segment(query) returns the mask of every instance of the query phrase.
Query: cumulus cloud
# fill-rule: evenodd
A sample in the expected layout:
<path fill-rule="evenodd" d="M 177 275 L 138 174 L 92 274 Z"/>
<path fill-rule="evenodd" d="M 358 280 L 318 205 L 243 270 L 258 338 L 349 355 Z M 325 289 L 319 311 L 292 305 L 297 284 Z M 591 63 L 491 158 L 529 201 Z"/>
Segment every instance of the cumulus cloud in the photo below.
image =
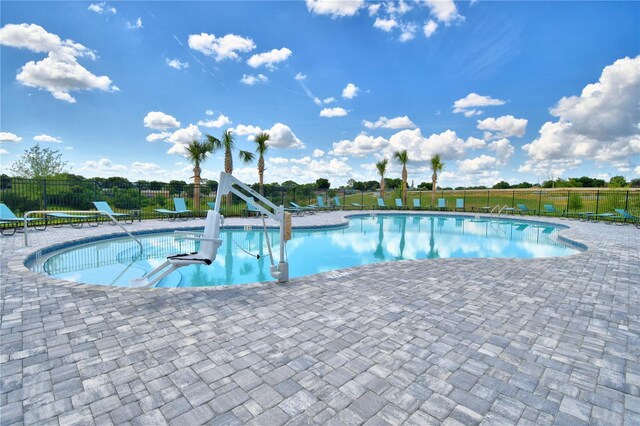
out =
<path fill-rule="evenodd" d="M 248 135 L 248 139 L 253 139 L 254 136 L 263 131 L 261 128 L 256 126 L 240 124 L 234 128 L 230 129 L 233 133 L 241 136 Z"/>
<path fill-rule="evenodd" d="M 347 99 L 351 99 L 355 97 L 358 93 L 359 89 L 356 85 L 352 83 L 348 83 L 346 87 L 343 89 L 342 93 L 342 97 Z"/>
<path fill-rule="evenodd" d="M 213 34 L 202 33 L 200 34 L 190 34 L 188 40 L 188 44 L 191 49 L 198 51 L 208 56 L 213 56 L 217 62 L 229 59 L 235 60 L 240 59 L 238 53 L 248 52 L 252 50 L 256 47 L 252 39 L 233 34 L 228 34 L 222 37 L 217 37 Z"/>
<path fill-rule="evenodd" d="M 19 136 L 15 134 L 8 132 L 0 132 L 0 142 L 10 142 L 17 143 L 21 141 L 22 141 L 22 137 Z"/>
<path fill-rule="evenodd" d="M 95 53 L 81 44 L 70 40 L 63 40 L 58 36 L 48 32 L 41 26 L 23 23 L 18 25 L 9 23 L 0 29 L 0 44 L 7 46 L 26 49 L 39 53 L 47 52 L 47 57 L 39 61 L 29 61 L 20 70 L 16 77 L 17 81 L 26 86 L 45 90 L 51 93 L 55 98 L 74 104 L 77 100 L 68 92 L 75 91 L 96 89 L 108 92 L 114 92 L 119 90 L 107 76 L 96 76 L 78 63 L 77 57 L 87 57 L 93 60 L 97 59 Z"/>
<path fill-rule="evenodd" d="M 325 104 L 327 104 L 335 102 L 337 100 L 333 97 L 327 97 L 329 98 L 325 98 L 322 102 Z"/>
<path fill-rule="evenodd" d="M 282 62 L 286 60 L 291 56 L 292 52 L 289 48 L 284 47 L 280 49 L 272 49 L 271 51 L 258 54 L 251 56 L 247 62 L 248 65 L 254 68 L 257 68 L 263 65 L 272 70 L 275 69 L 275 64 Z"/>
<path fill-rule="evenodd" d="M 144 118 L 144 126 L 156 130 L 165 130 L 171 128 L 176 128 L 180 126 L 180 122 L 178 121 L 172 116 L 159 111 L 150 111 Z"/>
<path fill-rule="evenodd" d="M 61 143 L 63 141 L 59 138 L 44 134 L 41 134 L 34 137 L 33 140 L 40 142 L 42 142 Z"/>
<path fill-rule="evenodd" d="M 84 176 L 91 177 L 96 177 L 125 176 L 132 180 L 166 180 L 167 175 L 173 175 L 174 173 L 167 171 L 160 166 L 154 163 L 143 162 L 135 161 L 129 164 L 117 164 L 107 158 L 103 158 L 98 160 L 90 160 L 79 164 L 73 169 Z"/>
<path fill-rule="evenodd" d="M 180 70 L 180 69 L 184 69 L 189 68 L 189 63 L 187 62 L 183 62 L 177 59 L 168 59 L 167 57 L 166 61 L 167 65 L 172 68 Z"/>
<path fill-rule="evenodd" d="M 303 142 L 299 139 L 287 125 L 280 123 L 276 123 L 273 127 L 266 132 L 270 135 L 270 140 L 268 141 L 268 145 L 273 147 L 280 148 L 304 148 L 305 146 Z"/>
<path fill-rule="evenodd" d="M 255 84 L 260 82 L 265 83 L 269 81 L 268 77 L 262 74 L 258 74 L 257 76 L 245 74 L 243 74 L 243 76 L 240 82 L 246 85 L 255 85 Z"/>
<path fill-rule="evenodd" d="M 324 151 L 319 149 L 315 149 L 312 154 L 312 155 L 314 158 L 318 158 L 324 156 L 325 152 Z"/>
<path fill-rule="evenodd" d="M 438 20 L 448 25 L 456 21 L 464 19 L 459 14 L 457 8 L 453 0 L 425 0 L 425 4 L 429 7 L 432 16 L 434 16 Z"/>
<path fill-rule="evenodd" d="M 343 156 L 363 157 L 380 151 L 388 146 L 389 146 L 389 141 L 381 137 L 375 137 L 364 134 L 359 134 L 353 141 L 349 140 L 344 140 L 334 143 L 333 142 L 332 150 L 329 151 L 329 154 L 337 156 Z"/>
<path fill-rule="evenodd" d="M 162 132 L 160 133 L 154 133 L 150 134 L 146 137 L 146 141 L 149 142 L 155 142 L 161 140 L 165 140 L 169 137 L 170 137 L 172 133 L 170 132 Z"/>
<path fill-rule="evenodd" d="M 507 115 L 496 118 L 492 118 L 492 117 L 477 121 L 477 128 L 481 130 L 485 130 L 489 132 L 496 132 L 489 135 L 492 137 L 503 138 L 512 136 L 521 137 L 525 134 L 528 121 L 527 119 L 516 118 L 511 115 Z"/>
<path fill-rule="evenodd" d="M 480 115 L 482 111 L 474 109 L 478 107 L 495 106 L 502 105 L 506 103 L 504 100 L 496 99 L 489 96 L 483 96 L 472 92 L 465 97 L 454 102 L 453 107 L 453 113 L 464 113 L 465 116 Z"/>
<path fill-rule="evenodd" d="M 559 120 L 555 122 L 549 121 L 543 124 L 539 131 L 539 137 L 530 143 L 523 146 L 523 150 L 531 157 L 522 169 L 540 171 L 543 166 L 559 169 L 565 169 L 575 163 L 576 159 L 594 159 L 601 164 L 608 163 L 621 170 L 629 170 L 638 164 L 640 156 L 640 109 L 638 105 L 638 93 L 640 93 L 640 56 L 633 58 L 625 57 L 604 68 L 598 82 L 586 85 L 579 96 L 563 97 L 549 112 Z"/>
<path fill-rule="evenodd" d="M 491 142 L 488 146 L 489 149 L 495 151 L 496 155 L 496 159 L 498 164 L 502 165 L 506 164 L 515 152 L 515 148 L 511 145 L 509 140 L 505 138 L 499 140 Z"/>
<path fill-rule="evenodd" d="M 470 173 L 475 173 L 495 168 L 498 162 L 496 158 L 489 156 L 485 155 L 481 155 L 481 156 L 474 158 L 462 160 L 458 162 L 458 168 L 461 172 Z"/>
<path fill-rule="evenodd" d="M 308 77 L 304 74 L 299 72 L 295 75 L 294 79 L 298 81 L 305 81 L 307 78 Z"/>
<path fill-rule="evenodd" d="M 278 157 L 266 157 L 266 164 L 268 171 L 265 175 L 266 182 L 280 182 L 291 180 L 293 176 L 296 182 L 303 183 L 313 182 L 319 178 L 328 178 L 332 183 L 339 182 L 344 182 L 353 176 L 353 169 L 345 162 L 335 158 L 329 160 L 323 159 L 315 159 L 308 156 L 302 158 L 290 159 Z M 245 169 L 234 169 L 234 175 L 246 182 L 255 182 L 257 179 L 257 174 L 254 167 L 248 167 Z"/>
<path fill-rule="evenodd" d="M 467 145 L 464 140 L 457 136 L 456 132 L 451 130 L 447 130 L 439 134 L 433 134 L 426 138 L 422 135 L 421 130 L 419 128 L 411 130 L 403 130 L 391 136 L 389 139 L 390 144 L 385 151 L 384 155 L 390 158 L 393 152 L 400 150 L 407 149 L 410 160 L 417 162 L 428 162 L 434 154 L 439 154 L 444 159 L 456 159 L 463 156 Z"/>
<path fill-rule="evenodd" d="M 177 154 L 183 156 L 186 154 L 186 146 L 190 143 L 195 140 L 201 140 L 202 134 L 199 129 L 196 125 L 191 124 L 185 128 L 179 129 L 174 132 L 167 138 L 167 142 L 169 142 L 173 144 L 171 148 L 166 152 L 169 154 Z"/>
<path fill-rule="evenodd" d="M 318 15 L 329 15 L 334 18 L 353 16 L 363 7 L 366 6 L 364 0 L 306 0 L 306 4 L 309 11 Z"/>
<path fill-rule="evenodd" d="M 423 27 L 423 31 L 425 36 L 428 38 L 432 36 L 436 31 L 438 27 L 438 24 L 433 20 L 429 20 Z"/>
<path fill-rule="evenodd" d="M 335 107 L 331 108 L 325 108 L 320 111 L 320 116 L 323 117 L 329 118 L 346 116 L 348 113 L 344 108 L 338 107 Z"/>
<path fill-rule="evenodd" d="M 90 4 L 89 8 L 87 9 L 91 11 L 100 14 L 114 14 L 117 12 L 116 8 L 109 6 L 107 6 L 106 2 L 102 2 L 100 3 L 94 4 Z"/>
<path fill-rule="evenodd" d="M 401 129 L 412 128 L 416 127 L 414 123 L 410 120 L 408 116 L 397 117 L 390 119 L 386 117 L 382 116 L 375 122 L 368 121 L 363 119 L 363 125 L 370 129 L 380 128 L 395 129 Z"/>
<path fill-rule="evenodd" d="M 398 26 L 398 22 L 393 18 L 385 19 L 378 17 L 375 21 L 373 25 L 374 27 L 386 32 L 390 32 L 394 28 Z"/>
<path fill-rule="evenodd" d="M 128 22 L 127 21 L 127 26 L 128 28 L 133 30 L 142 29 L 143 27 L 141 17 L 138 17 L 136 21 L 134 23 Z"/>
<path fill-rule="evenodd" d="M 409 23 L 404 23 L 400 25 L 401 33 L 399 39 L 402 42 L 404 42 L 412 40 L 415 38 L 415 34 L 418 28 L 416 24 L 411 22 Z"/>
<path fill-rule="evenodd" d="M 7 150 L 3 149 L 0 148 L 0 155 L 7 155 L 9 152 Z"/>
<path fill-rule="evenodd" d="M 226 116 L 222 114 L 220 114 L 217 119 L 204 121 L 202 120 L 198 121 L 198 126 L 201 126 L 209 128 L 220 128 L 228 124 L 232 123 L 230 119 Z"/>

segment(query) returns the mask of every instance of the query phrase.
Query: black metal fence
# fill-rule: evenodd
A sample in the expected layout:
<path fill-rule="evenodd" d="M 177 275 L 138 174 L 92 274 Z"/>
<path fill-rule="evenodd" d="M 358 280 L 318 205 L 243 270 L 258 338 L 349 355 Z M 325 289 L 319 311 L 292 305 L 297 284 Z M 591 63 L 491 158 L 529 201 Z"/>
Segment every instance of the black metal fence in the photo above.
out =
<path fill-rule="evenodd" d="M 92 201 L 107 201 L 115 212 L 139 210 L 142 219 L 163 217 L 155 209 L 174 209 L 173 197 L 184 198 L 189 209 L 193 211 L 195 216 L 205 217 L 209 202 L 214 202 L 216 194 L 208 185 L 199 186 L 199 202 L 194 204 L 195 185 L 157 184 L 151 185 L 147 182 L 130 183 L 125 181 L 113 185 L 91 179 L 76 181 L 64 180 L 4 178 L 0 190 L 0 201 L 8 206 L 17 216 L 32 210 L 95 210 Z M 533 188 L 513 190 L 437 190 L 433 202 L 431 191 L 409 190 L 406 202 L 402 208 L 414 208 L 414 199 L 419 200 L 420 209 L 438 209 L 438 198 L 444 198 L 446 209 L 455 210 L 457 200 L 462 200 L 464 211 L 485 211 L 496 206 L 516 208 L 518 204 L 524 205 L 534 214 L 545 213 L 544 205 L 552 205 L 557 211 L 568 215 L 613 213 L 615 209 L 624 209 L 635 215 L 640 215 L 640 188 L 612 189 L 548 189 Z M 279 187 L 266 187 L 265 197 L 275 204 L 289 207 L 291 202 L 303 205 L 318 204 L 318 196 L 327 207 L 351 209 L 378 208 L 378 192 L 343 189 L 323 190 L 306 186 L 289 188 Z M 233 195 L 231 203 L 223 203 L 220 211 L 226 216 L 240 216 L 246 214 L 246 203 Z M 402 198 L 401 190 L 387 190 L 384 199 L 385 206 L 396 209 L 396 199 Z"/>

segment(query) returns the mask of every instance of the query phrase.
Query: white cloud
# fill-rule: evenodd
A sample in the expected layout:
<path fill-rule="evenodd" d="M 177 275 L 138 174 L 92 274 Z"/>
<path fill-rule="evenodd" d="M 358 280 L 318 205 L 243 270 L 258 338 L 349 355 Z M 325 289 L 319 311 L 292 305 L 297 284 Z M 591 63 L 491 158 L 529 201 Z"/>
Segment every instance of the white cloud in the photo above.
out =
<path fill-rule="evenodd" d="M 181 62 L 180 60 L 176 59 L 168 59 L 167 57 L 166 62 L 168 66 L 178 70 L 183 69 L 189 68 L 189 63 L 187 62 Z"/>
<path fill-rule="evenodd" d="M 358 12 L 360 8 L 365 7 L 365 3 L 364 0 L 306 0 L 306 4 L 309 11 L 318 15 L 330 15 L 333 19 L 341 17 L 354 16 Z"/>
<path fill-rule="evenodd" d="M 386 117 L 381 116 L 375 123 L 367 120 L 363 120 L 363 125 L 370 129 L 380 128 L 395 129 L 401 129 L 412 128 L 416 127 L 414 123 L 410 120 L 408 116 L 397 117 L 390 119 Z"/>
<path fill-rule="evenodd" d="M 465 147 L 469 149 L 477 149 L 482 148 L 486 146 L 486 142 L 482 139 L 475 138 L 473 137 L 469 137 L 465 143 Z"/>
<path fill-rule="evenodd" d="M 298 81 L 304 81 L 308 78 L 307 77 L 306 75 L 299 72 L 295 75 L 294 79 Z"/>
<path fill-rule="evenodd" d="M 280 49 L 272 49 L 271 51 L 258 54 L 251 56 L 247 62 L 248 65 L 254 68 L 257 68 L 263 65 L 272 70 L 275 69 L 275 64 L 282 62 L 286 60 L 291 56 L 292 52 L 289 48 L 284 47 Z"/>
<path fill-rule="evenodd" d="M 63 141 L 59 138 L 55 137 L 44 134 L 41 134 L 34 137 L 33 140 L 40 142 L 45 142 L 60 143 Z"/>
<path fill-rule="evenodd" d="M 411 6 L 403 0 L 400 0 L 397 4 L 393 2 L 389 2 L 385 3 L 386 11 L 391 15 L 403 15 L 412 10 Z"/>
<path fill-rule="evenodd" d="M 167 176 L 174 176 L 176 172 L 170 172 L 155 163 L 150 163 L 135 161 L 130 164 L 119 164 L 113 163 L 109 158 L 104 158 L 97 160 L 89 160 L 74 166 L 74 171 L 87 177 L 98 177 L 125 176 L 131 180 L 159 180 L 163 181 L 167 180 Z M 191 174 L 186 175 L 190 170 L 185 173 L 180 172 L 181 177 L 173 177 L 177 179 L 183 178 L 183 175 L 190 176 Z"/>
<path fill-rule="evenodd" d="M 261 128 L 256 126 L 240 124 L 234 128 L 230 129 L 233 133 L 237 134 L 242 136 L 247 135 L 249 136 L 248 139 L 253 139 L 254 136 L 263 131 Z"/>
<path fill-rule="evenodd" d="M 523 167 L 530 170 L 539 170 L 544 166 L 559 169 L 565 169 L 575 163 L 568 160 L 594 159 L 601 164 L 608 163 L 620 170 L 628 170 L 636 166 L 640 160 L 640 144 L 638 96 L 640 92 L 640 56 L 633 58 L 622 58 L 604 68 L 598 82 L 585 86 L 580 96 L 563 97 L 550 111 L 553 116 L 557 117 L 558 121 L 544 123 L 539 131 L 539 137 L 529 144 L 523 145 L 523 149 L 531 158 Z"/>
<path fill-rule="evenodd" d="M 22 137 L 19 136 L 15 134 L 8 132 L 0 132 L 0 142 L 10 142 L 17 143 L 21 141 L 22 141 Z"/>
<path fill-rule="evenodd" d="M 253 85 L 260 82 L 265 83 L 269 81 L 268 77 L 262 74 L 258 74 L 257 76 L 244 74 L 240 82 L 246 85 Z"/>
<path fill-rule="evenodd" d="M 202 120 L 198 121 L 198 126 L 201 126 L 209 128 L 220 128 L 228 124 L 232 123 L 230 119 L 227 116 L 220 114 L 217 119 L 204 121 Z"/>
<path fill-rule="evenodd" d="M 77 57 L 86 57 L 95 60 L 96 56 L 94 52 L 81 44 L 70 40 L 61 40 L 59 36 L 49 33 L 40 26 L 33 24 L 6 24 L 0 31 L 0 41 L 2 45 L 19 48 L 23 48 L 39 53 L 48 52 L 48 56 L 40 61 L 29 61 L 20 70 L 16 77 L 17 81 L 26 86 L 47 90 L 56 98 L 71 103 L 75 103 L 77 99 L 70 95 L 70 91 L 99 89 L 103 91 L 114 92 L 119 90 L 107 76 L 96 76 L 90 72 L 78 63 Z"/>
<path fill-rule="evenodd" d="M 161 140 L 165 140 L 170 137 L 172 133 L 170 132 L 165 132 L 167 131 L 159 133 L 154 133 L 150 134 L 146 137 L 146 141 L 149 142 L 155 142 Z"/>
<path fill-rule="evenodd" d="M 438 27 L 438 24 L 433 20 L 429 20 L 423 27 L 423 31 L 425 36 L 428 38 L 432 36 L 436 31 Z"/>
<path fill-rule="evenodd" d="M 377 17 L 373 25 L 374 27 L 386 32 L 389 32 L 393 30 L 393 28 L 397 27 L 398 25 L 397 21 L 393 18 L 385 19 L 378 17 Z"/>
<path fill-rule="evenodd" d="M 167 141 L 175 144 L 183 144 L 187 145 L 191 142 L 195 140 L 201 140 L 202 134 L 199 129 L 196 125 L 190 124 L 188 127 L 177 130 L 171 134 Z"/>
<path fill-rule="evenodd" d="M 106 2 L 102 2 L 100 3 L 94 4 L 90 4 L 89 8 L 87 9 L 91 11 L 99 14 L 103 14 L 107 13 L 114 14 L 117 12 L 116 8 L 109 6 L 106 5 Z"/>
<path fill-rule="evenodd" d="M 458 14 L 457 8 L 453 0 L 425 0 L 425 2 L 429 8 L 432 15 L 438 20 L 448 25 L 453 22 L 459 20 L 463 20 L 464 18 Z"/>
<path fill-rule="evenodd" d="M 141 29 L 143 28 L 142 21 L 140 17 L 138 17 L 135 23 L 127 22 L 127 27 L 130 29 L 134 30 Z"/>
<path fill-rule="evenodd" d="M 347 99 L 351 99 L 355 97 L 358 93 L 359 89 L 356 85 L 352 83 L 348 83 L 346 87 L 343 89 L 342 93 L 342 97 Z"/>
<path fill-rule="evenodd" d="M 339 107 L 336 107 L 332 108 L 325 108 L 320 111 L 320 116 L 328 118 L 345 116 L 349 113 L 343 108 Z"/>
<path fill-rule="evenodd" d="M 470 173 L 476 173 L 481 171 L 488 170 L 492 169 L 496 167 L 498 162 L 496 158 L 485 155 L 481 155 L 481 156 L 474 158 L 458 161 L 458 168 L 461 172 Z"/>
<path fill-rule="evenodd" d="M 312 154 L 312 155 L 314 158 L 318 158 L 324 156 L 325 152 L 324 151 L 319 149 L 315 149 Z"/>
<path fill-rule="evenodd" d="M 417 25 L 413 23 L 408 23 L 404 24 L 404 23 L 400 25 L 401 30 L 401 34 L 399 39 L 402 43 L 403 42 L 409 41 L 415 38 L 415 34 L 417 30 Z"/>
<path fill-rule="evenodd" d="M 7 155 L 9 152 L 8 151 L 4 149 L 0 149 L 0 155 Z"/>
<path fill-rule="evenodd" d="M 325 98 L 322 102 L 325 104 L 327 104 L 335 102 L 337 100 L 333 97 L 327 97 L 329 98 Z"/>
<path fill-rule="evenodd" d="M 222 37 L 217 38 L 212 34 L 203 33 L 199 34 L 190 34 L 188 40 L 189 47 L 194 50 L 198 51 L 208 56 L 214 56 L 216 61 L 222 61 L 226 59 L 231 59 L 235 60 L 239 59 L 238 52 L 247 52 L 253 50 L 256 46 L 252 39 L 233 34 L 228 34 Z"/>
<path fill-rule="evenodd" d="M 527 119 L 515 118 L 512 114 L 495 118 L 490 117 L 483 120 L 477 120 L 477 128 L 481 130 L 486 130 L 490 132 L 495 132 L 497 133 L 491 137 L 501 138 L 514 136 L 521 137 L 525 134 L 528 121 Z"/>
<path fill-rule="evenodd" d="M 305 146 L 303 142 L 299 139 L 287 125 L 280 123 L 276 123 L 273 127 L 266 132 L 270 135 L 270 139 L 267 144 L 272 147 L 281 148 L 304 148 Z"/>
<path fill-rule="evenodd" d="M 372 3 L 368 6 L 368 10 L 369 16 L 375 16 L 378 12 L 381 6 L 381 3 Z"/>
<path fill-rule="evenodd" d="M 205 113 L 206 115 L 210 116 L 214 115 L 214 111 L 212 110 L 206 110 Z"/>
<path fill-rule="evenodd" d="M 144 125 L 145 127 L 157 130 L 165 130 L 171 128 L 176 128 L 180 126 L 180 122 L 178 121 L 172 116 L 159 111 L 150 111 L 144 118 Z"/>
<path fill-rule="evenodd" d="M 364 134 L 357 135 L 353 141 L 348 140 L 344 140 L 334 143 L 333 142 L 332 150 L 328 152 L 331 155 L 340 156 L 344 155 L 346 156 L 363 157 L 380 151 L 389 146 L 389 141 L 381 137 L 375 137 Z"/>
<path fill-rule="evenodd" d="M 516 149 L 509 143 L 511 142 L 507 139 L 504 138 L 499 140 L 491 142 L 488 146 L 489 149 L 496 152 L 497 160 L 498 164 L 503 165 L 507 163 L 514 153 Z"/>
<path fill-rule="evenodd" d="M 472 92 L 468 94 L 465 98 L 460 99 L 454 102 L 453 107 L 454 107 L 453 112 L 456 113 L 465 113 L 465 116 L 478 115 L 483 112 L 473 109 L 479 107 L 493 106 L 502 105 L 506 103 L 505 101 L 498 99 L 492 98 L 489 96 L 483 96 Z M 474 111 L 470 115 L 466 114 L 471 111 Z"/>
<path fill-rule="evenodd" d="M 345 182 L 353 176 L 353 169 L 346 163 L 334 158 L 330 160 L 316 159 L 307 156 L 299 159 L 290 159 L 278 157 L 268 157 L 265 159 L 268 172 L 265 173 L 265 182 L 283 182 L 289 180 L 294 180 L 300 183 L 314 182 L 321 177 L 329 179 L 334 184 L 337 182 Z M 257 181 L 258 177 L 254 166 L 241 169 L 234 169 L 234 176 L 247 183 Z"/>
<path fill-rule="evenodd" d="M 389 159 L 395 151 L 407 149 L 411 161 L 420 162 L 428 162 L 434 154 L 439 154 L 444 159 L 452 159 L 461 158 L 464 154 L 467 145 L 464 140 L 458 137 L 455 131 L 447 130 L 439 134 L 433 134 L 426 138 L 422 135 L 420 128 L 410 130 L 403 130 L 391 136 L 389 140 L 390 144 L 383 154 Z"/>

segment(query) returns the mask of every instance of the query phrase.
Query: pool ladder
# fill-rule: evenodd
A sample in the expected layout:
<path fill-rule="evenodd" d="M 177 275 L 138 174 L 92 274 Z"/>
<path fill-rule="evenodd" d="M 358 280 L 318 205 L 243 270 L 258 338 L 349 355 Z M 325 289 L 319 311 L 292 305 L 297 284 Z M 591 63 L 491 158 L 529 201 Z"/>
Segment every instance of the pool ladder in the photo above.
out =
<path fill-rule="evenodd" d="M 498 213 L 499 215 L 502 210 L 501 208 L 500 210 L 500 205 L 495 205 L 497 206 L 493 207 L 489 213 L 490 217 L 492 217 L 494 212 L 497 210 L 495 209 L 499 209 Z M 503 206 L 506 207 L 506 206 L 507 205 Z"/>

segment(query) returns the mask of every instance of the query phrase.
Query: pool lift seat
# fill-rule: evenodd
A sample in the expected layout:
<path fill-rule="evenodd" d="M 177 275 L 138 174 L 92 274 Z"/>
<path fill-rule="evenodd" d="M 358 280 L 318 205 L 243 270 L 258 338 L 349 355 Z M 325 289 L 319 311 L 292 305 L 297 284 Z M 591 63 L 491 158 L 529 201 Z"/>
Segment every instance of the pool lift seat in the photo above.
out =
<path fill-rule="evenodd" d="M 204 231 L 200 236 L 193 232 L 184 232 L 176 231 L 176 233 L 185 235 L 184 239 L 200 241 L 200 248 L 198 252 L 172 255 L 167 257 L 166 261 L 141 278 L 132 279 L 130 283 L 132 287 L 151 287 L 155 285 L 172 272 L 181 267 L 196 264 L 211 265 L 215 259 L 219 248 L 222 243 L 220 236 L 220 226 L 224 219 L 219 213 L 222 197 L 231 192 L 244 200 L 253 204 L 263 217 L 264 233 L 268 236 L 264 216 L 274 219 L 280 224 L 280 256 L 277 266 L 273 260 L 273 256 L 269 256 L 271 260 L 270 272 L 272 277 L 280 282 L 288 282 L 288 263 L 285 258 L 285 249 L 286 241 L 290 238 L 291 228 L 290 213 L 285 213 L 284 206 L 277 206 L 231 175 L 221 171 L 214 211 L 208 209 Z M 255 199 L 266 205 L 268 209 L 257 203 Z M 268 247 L 271 255 L 271 246 Z"/>

